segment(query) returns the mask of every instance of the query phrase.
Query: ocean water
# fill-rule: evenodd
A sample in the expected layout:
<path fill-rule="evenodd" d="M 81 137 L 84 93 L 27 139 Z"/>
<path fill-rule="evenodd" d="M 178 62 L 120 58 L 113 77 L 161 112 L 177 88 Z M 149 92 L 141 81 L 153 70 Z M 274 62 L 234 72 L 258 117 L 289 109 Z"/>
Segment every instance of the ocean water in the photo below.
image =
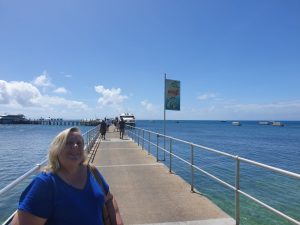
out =
<path fill-rule="evenodd" d="M 230 122 L 210 121 L 166 121 L 166 134 L 193 143 L 202 145 L 242 157 L 291 171 L 300 174 L 300 121 L 286 121 L 284 127 L 279 127 L 267 125 L 258 125 L 257 121 L 241 121 L 242 126 L 232 126 Z M 0 125 L 0 189 L 4 187 L 38 163 L 45 159 L 49 144 L 57 133 L 67 127 L 61 126 L 19 125 Z M 241 163 L 241 176 L 240 183 L 241 189 L 246 192 L 294 218 L 300 220 L 300 181 L 243 163 Z M 235 200 L 233 191 L 214 181 L 200 172 L 195 172 L 195 188 L 214 202 L 226 212 L 234 217 Z M 194 164 L 234 186 L 235 182 L 235 162 L 225 157 L 196 148 Z M 291 223 L 279 217 L 242 196 L 241 197 L 241 225 L 287 225 Z M 16 209 L 20 193 L 30 181 L 31 177 L 4 196 L 0 196 L 0 224 Z M 173 157 L 172 170 L 188 182 L 191 183 L 190 167 Z M 156 132 L 163 133 L 163 121 L 146 121 L 138 120 L 135 126 Z M 179 143 L 172 142 L 172 151 L 189 162 L 191 159 L 190 146 Z M 150 146 L 150 153 L 156 155 L 156 147 Z M 166 158 L 164 162 L 168 167 L 170 157 L 166 153 Z M 85 127 L 81 127 L 83 133 L 93 127 Z M 163 159 L 161 151 L 158 158 Z M 163 146 L 161 139 L 159 146 Z M 169 146 L 168 140 L 165 146 Z M 155 142 L 153 137 L 151 142 Z"/>
<path fill-rule="evenodd" d="M 284 121 L 285 126 L 281 127 L 266 125 L 259 125 L 257 121 L 241 121 L 242 126 L 233 126 L 231 122 L 209 121 L 166 121 L 166 135 L 190 142 L 212 148 L 228 153 L 300 174 L 300 121 Z M 245 163 L 241 163 L 240 182 L 241 190 L 245 192 L 296 219 L 300 221 L 300 180 L 281 175 L 262 168 Z M 235 216 L 235 199 L 234 192 L 230 189 L 214 181 L 203 173 L 196 171 L 194 180 L 195 188 L 214 202 L 226 212 L 234 218 Z M 195 165 L 220 178 L 233 186 L 235 185 L 235 161 L 229 158 L 197 148 L 194 151 L 194 161 Z M 284 225 L 293 224 L 265 209 L 247 198 L 241 195 L 240 200 L 241 224 L 248 225 L 262 225 L 267 224 Z M 172 170 L 188 182 L 191 183 L 191 167 L 172 156 Z M 190 162 L 191 162 L 191 147 L 188 145 L 172 141 L 172 151 L 177 155 Z M 138 121 L 135 126 L 163 134 L 164 125 L 162 121 Z M 156 156 L 156 147 L 150 146 L 150 153 Z M 165 161 L 161 161 L 169 166 L 170 157 L 166 154 Z M 166 148 L 169 149 L 169 141 L 166 139 Z M 160 160 L 164 158 L 162 152 L 159 153 Z M 155 135 L 150 141 L 156 143 Z M 161 147 L 163 147 L 162 137 L 159 141 Z M 144 147 L 148 148 L 147 143 Z"/>
<path fill-rule="evenodd" d="M 66 126 L 57 126 L 35 125 L 27 125 L 23 124 L 19 125 L 6 125 L 0 124 L 0 189 L 2 189 L 17 178 L 22 175 L 37 164 L 41 162 L 46 158 L 49 146 L 53 138 L 61 131 L 67 128 Z M 31 181 L 32 177 L 29 178 L 12 190 L 3 196 L 0 196 L 0 222 L 1 224 L 6 220 L 8 216 L 16 210 L 20 193 L 28 184 Z M 82 126 L 80 127 L 82 134 L 94 127 Z"/>

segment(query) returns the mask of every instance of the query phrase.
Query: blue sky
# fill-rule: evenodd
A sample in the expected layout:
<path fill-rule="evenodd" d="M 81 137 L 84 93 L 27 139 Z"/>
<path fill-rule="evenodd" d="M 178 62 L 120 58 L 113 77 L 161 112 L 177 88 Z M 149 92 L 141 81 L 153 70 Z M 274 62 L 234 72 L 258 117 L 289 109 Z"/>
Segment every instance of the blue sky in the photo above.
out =
<path fill-rule="evenodd" d="M 168 79 L 181 80 L 181 111 L 167 111 L 167 119 L 232 120 L 300 120 L 300 0 L 251 0 L 246 1 L 234 0 L 109 0 L 53 0 L 49 1 L 31 0 L 24 1 L 10 0 L 0 0 L 0 114 L 9 114 L 22 113 L 31 118 L 48 117 L 57 117 L 67 119 L 76 119 L 113 117 L 123 112 L 135 113 L 137 119 L 163 119 L 164 73 Z"/>

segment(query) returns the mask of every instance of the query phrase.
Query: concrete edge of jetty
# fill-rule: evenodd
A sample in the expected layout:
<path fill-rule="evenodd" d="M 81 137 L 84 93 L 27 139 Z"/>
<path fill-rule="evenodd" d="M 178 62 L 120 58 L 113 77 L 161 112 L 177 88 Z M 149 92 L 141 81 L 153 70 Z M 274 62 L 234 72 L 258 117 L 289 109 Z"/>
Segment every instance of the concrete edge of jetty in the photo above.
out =
<path fill-rule="evenodd" d="M 200 193 L 190 191 L 190 186 L 181 178 L 175 174 L 170 174 L 168 168 L 160 162 L 156 162 L 156 158 L 149 154 L 125 135 L 124 139 L 120 139 L 118 132 L 114 132 L 114 128 L 112 125 L 106 135 L 106 139 L 101 141 L 99 146 L 95 149 L 96 151 L 93 163 L 101 172 L 109 184 L 111 191 L 116 198 L 125 224 L 156 224 L 167 225 L 171 224 L 204 225 L 235 225 L 235 220 L 228 215 L 217 206 Z"/>

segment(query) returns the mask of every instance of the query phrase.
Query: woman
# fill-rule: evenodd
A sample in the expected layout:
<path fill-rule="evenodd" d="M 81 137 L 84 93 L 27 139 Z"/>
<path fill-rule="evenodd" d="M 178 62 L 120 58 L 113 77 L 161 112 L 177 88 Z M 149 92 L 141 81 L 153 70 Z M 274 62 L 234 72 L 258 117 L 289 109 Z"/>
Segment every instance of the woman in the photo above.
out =
<path fill-rule="evenodd" d="M 38 175 L 25 190 L 21 195 L 18 210 L 12 222 L 13 225 L 40 225 L 44 224 L 51 225 L 81 225 L 85 224 L 98 225 L 103 225 L 102 210 L 105 203 L 110 207 L 109 211 L 115 211 L 115 215 L 111 215 L 113 224 L 123 224 L 116 202 L 109 191 L 109 186 L 99 172 L 106 193 L 105 195 L 86 164 L 86 156 L 84 152 L 84 141 L 79 129 L 74 127 L 65 130 L 58 134 L 51 143 L 48 156 L 48 165 L 43 172 Z"/>

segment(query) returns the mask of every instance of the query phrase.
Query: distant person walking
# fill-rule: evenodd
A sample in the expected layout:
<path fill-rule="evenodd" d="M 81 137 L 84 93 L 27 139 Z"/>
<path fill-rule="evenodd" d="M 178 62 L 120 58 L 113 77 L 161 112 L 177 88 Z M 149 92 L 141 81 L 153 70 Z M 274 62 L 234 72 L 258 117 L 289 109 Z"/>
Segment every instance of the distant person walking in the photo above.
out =
<path fill-rule="evenodd" d="M 117 120 L 115 123 L 115 127 L 114 131 L 117 130 L 115 131 L 119 132 L 119 122 Z"/>
<path fill-rule="evenodd" d="M 120 139 L 123 139 L 124 131 L 125 127 L 125 123 L 122 117 L 121 120 L 119 122 L 119 127 L 120 135 Z"/>
<path fill-rule="evenodd" d="M 101 137 L 104 141 L 105 139 L 105 138 L 107 127 L 105 120 L 102 120 L 101 124 L 100 125 L 100 129 Z"/>

